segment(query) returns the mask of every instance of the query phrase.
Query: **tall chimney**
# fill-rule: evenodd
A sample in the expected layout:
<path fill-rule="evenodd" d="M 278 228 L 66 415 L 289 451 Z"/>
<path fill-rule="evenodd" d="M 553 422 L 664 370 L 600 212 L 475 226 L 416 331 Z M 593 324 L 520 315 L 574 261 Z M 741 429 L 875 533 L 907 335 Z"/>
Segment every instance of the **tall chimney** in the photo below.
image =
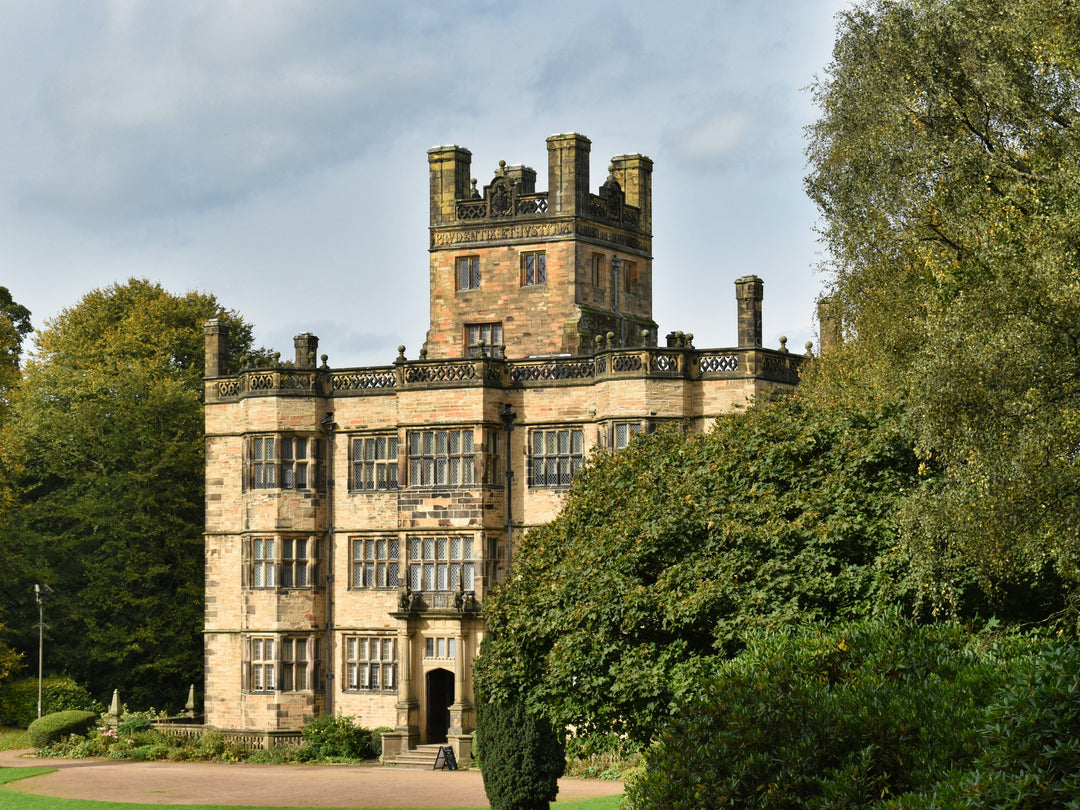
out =
<path fill-rule="evenodd" d="M 763 283 L 761 279 L 755 275 L 746 275 L 735 280 L 738 314 L 738 347 L 760 347 L 762 343 L 762 315 Z"/>

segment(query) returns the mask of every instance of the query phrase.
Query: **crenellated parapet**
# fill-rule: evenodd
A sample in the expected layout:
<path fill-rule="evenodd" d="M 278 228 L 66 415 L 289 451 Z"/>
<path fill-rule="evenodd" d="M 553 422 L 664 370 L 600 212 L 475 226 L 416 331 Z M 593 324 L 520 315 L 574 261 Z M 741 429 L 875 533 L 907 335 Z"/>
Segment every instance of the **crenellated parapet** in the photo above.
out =
<path fill-rule="evenodd" d="M 470 177 L 471 151 L 458 146 L 441 146 L 429 150 L 432 248 L 478 243 L 582 236 L 648 253 L 651 239 L 651 186 L 652 160 L 642 155 L 622 155 L 612 158 L 607 179 L 594 194 L 589 187 L 589 139 L 574 133 L 548 137 L 548 191 L 535 191 L 537 171 L 524 165 L 509 166 L 501 160 L 491 181 L 477 189 L 478 180 Z M 535 228 L 538 223 L 562 221 L 562 226 Z M 593 228 L 574 224 L 574 220 L 587 220 L 595 224 Z M 634 234 L 633 238 L 610 231 L 611 227 Z M 533 225 L 523 228 L 497 227 L 512 224 Z"/>
<path fill-rule="evenodd" d="M 382 395 L 410 389 L 483 387 L 502 390 L 589 385 L 611 380 L 681 380 L 691 382 L 754 380 L 786 386 L 797 384 L 801 365 L 808 358 L 790 353 L 785 349 L 767 349 L 759 347 L 700 349 L 687 344 L 663 347 L 601 348 L 592 356 L 518 359 L 487 356 L 466 359 L 402 360 L 390 366 L 331 369 L 258 368 L 245 370 L 233 375 L 206 380 L 206 402 L 237 400 L 248 397 L 291 396 L 345 397 Z"/>

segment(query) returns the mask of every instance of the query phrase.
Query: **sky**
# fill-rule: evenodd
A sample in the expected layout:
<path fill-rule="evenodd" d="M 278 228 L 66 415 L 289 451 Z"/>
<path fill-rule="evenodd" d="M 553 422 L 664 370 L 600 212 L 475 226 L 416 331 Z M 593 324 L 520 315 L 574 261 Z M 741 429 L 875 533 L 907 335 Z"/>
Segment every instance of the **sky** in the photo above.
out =
<path fill-rule="evenodd" d="M 736 345 L 735 279 L 750 272 L 764 279 L 764 343 L 775 348 L 782 334 L 795 352 L 816 336 L 815 301 L 824 284 L 814 208 L 803 192 L 805 128 L 817 115 L 808 86 L 829 64 L 841 0 L 548 0 L 439 0 L 0 0 L 0 280 L 40 327 L 91 291 L 136 277 L 158 282 L 171 292 L 206 291 L 254 325 L 256 343 L 291 357 L 293 335 L 314 331 L 333 368 L 387 364 L 401 343 L 415 360 L 428 326 L 428 148 L 448 143 L 467 147 L 479 186 L 489 183 L 500 160 L 538 169 L 537 191 L 546 187 L 546 138 L 553 133 L 580 132 L 592 141 L 591 185 L 597 193 L 611 156 L 637 152 L 653 158 L 654 316 L 661 330 L 693 332 L 698 348 Z"/>

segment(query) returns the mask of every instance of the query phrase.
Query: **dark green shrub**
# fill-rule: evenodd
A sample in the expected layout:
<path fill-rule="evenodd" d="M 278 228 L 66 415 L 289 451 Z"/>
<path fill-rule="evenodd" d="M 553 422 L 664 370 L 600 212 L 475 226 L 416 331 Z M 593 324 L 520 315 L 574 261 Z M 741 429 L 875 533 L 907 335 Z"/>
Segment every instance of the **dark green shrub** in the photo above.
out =
<path fill-rule="evenodd" d="M 28 731 L 30 743 L 36 748 L 43 748 L 70 735 L 85 735 L 94 725 L 98 718 L 96 713 L 87 711 L 71 710 L 46 715 L 30 724 Z"/>
<path fill-rule="evenodd" d="M 480 701 L 476 737 L 480 755 L 485 791 L 493 810 L 546 810 L 555 799 L 558 791 L 557 779 L 565 770 L 565 750 L 551 725 L 528 714 L 523 703 L 512 698 L 497 702 Z"/>
<path fill-rule="evenodd" d="M 627 787 L 628 807 L 706 810 L 713 807 L 807 808 L 863 808 L 887 798 L 934 784 L 955 763 L 969 762 L 979 751 L 978 732 L 989 697 L 1008 675 L 1004 665 L 970 651 L 970 636 L 956 625 L 919 627 L 898 620 L 861 622 L 833 630 L 820 626 L 751 639 L 745 652 L 732 660 L 700 668 L 696 691 L 645 755 L 644 767 Z"/>
<path fill-rule="evenodd" d="M 969 762 L 957 764 L 939 783 L 916 794 L 905 795 L 889 807 L 917 810 L 944 807 L 1080 808 L 1080 647 L 1046 640 L 1041 649 L 1015 662 L 1005 683 L 992 698 L 981 732 L 982 746 L 979 755 Z"/>
<path fill-rule="evenodd" d="M 4 682 L 0 689 L 0 725 L 26 728 L 37 719 L 38 678 L 23 678 L 18 680 Z M 98 710 L 86 689 L 68 676 L 48 676 L 42 680 L 42 715 L 71 710 Z"/>
<path fill-rule="evenodd" d="M 381 740 L 373 744 L 371 731 L 355 724 L 348 717 L 326 715 L 307 722 L 301 729 L 304 751 L 300 756 L 307 759 L 326 759 L 330 758 L 367 759 L 377 756 L 381 748 Z"/>

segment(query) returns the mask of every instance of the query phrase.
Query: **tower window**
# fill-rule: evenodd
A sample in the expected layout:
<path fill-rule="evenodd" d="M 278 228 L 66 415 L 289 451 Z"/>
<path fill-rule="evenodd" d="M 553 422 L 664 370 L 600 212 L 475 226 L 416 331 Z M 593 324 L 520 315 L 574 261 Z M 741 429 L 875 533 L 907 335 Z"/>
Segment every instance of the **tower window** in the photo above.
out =
<path fill-rule="evenodd" d="M 484 324 L 469 324 L 465 326 L 467 350 L 467 356 L 471 357 L 488 356 L 493 356 L 493 347 L 503 344 L 503 332 L 501 323 L 488 323 Z"/>
<path fill-rule="evenodd" d="M 591 259 L 591 284 L 595 287 L 601 287 L 605 286 L 605 273 L 606 265 L 603 254 L 597 253 L 593 253 Z"/>
<path fill-rule="evenodd" d="M 546 254 L 542 251 L 525 252 L 521 256 L 521 286 L 527 286 L 546 285 Z"/>
<path fill-rule="evenodd" d="M 456 285 L 458 290 L 463 290 L 476 289 L 480 287 L 480 270 L 479 257 L 475 256 L 466 256 L 464 257 L 458 257 L 456 261 Z"/>
<path fill-rule="evenodd" d="M 636 293 L 638 287 L 639 279 L 637 263 L 632 261 L 624 261 L 622 268 L 622 286 L 624 291 L 630 293 Z"/>

